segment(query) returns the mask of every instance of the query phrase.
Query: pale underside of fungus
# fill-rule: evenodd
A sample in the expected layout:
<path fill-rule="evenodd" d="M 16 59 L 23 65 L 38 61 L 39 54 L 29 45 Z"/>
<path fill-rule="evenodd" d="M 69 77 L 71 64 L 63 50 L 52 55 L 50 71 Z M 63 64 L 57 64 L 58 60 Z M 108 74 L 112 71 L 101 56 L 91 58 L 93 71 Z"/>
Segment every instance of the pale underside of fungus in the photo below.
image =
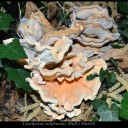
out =
<path fill-rule="evenodd" d="M 107 68 L 107 66 L 105 62 L 101 59 L 96 59 L 98 60 L 88 61 L 83 68 L 74 64 L 72 67 L 68 66 L 61 70 L 64 70 L 65 70 L 65 74 L 61 74 L 61 71 L 59 73 L 59 78 L 63 78 L 65 79 L 61 82 L 58 81 L 60 80 L 55 79 L 52 81 L 48 81 L 40 85 L 41 79 L 38 79 L 37 75 L 40 76 L 40 74 L 38 73 L 33 73 L 32 78 L 27 78 L 26 80 L 29 82 L 30 86 L 40 94 L 41 98 L 43 101 L 42 104 L 41 104 L 44 108 L 45 113 L 52 116 L 55 119 L 59 119 L 64 118 L 65 114 L 66 115 L 71 118 L 80 114 L 80 109 L 75 107 L 79 105 L 80 105 L 83 99 L 86 101 L 86 100 L 91 99 L 89 100 L 94 100 L 99 89 L 101 84 L 101 83 L 98 76 L 94 79 L 90 81 L 87 81 L 86 78 L 88 75 L 93 74 L 98 74 L 101 67 L 105 69 Z M 70 69 L 72 73 L 70 75 L 66 76 L 66 75 Z M 51 77 L 50 73 L 47 77 Z M 73 68 L 74 70 L 73 71 L 69 68 Z M 75 59 L 79 59 L 80 58 L 76 58 L 73 60 L 75 61 Z M 76 64 L 80 65 L 79 64 L 75 62 Z M 45 105 L 47 102 L 47 106 Z M 43 102 L 44 102 L 46 103 L 43 104 Z M 44 79 L 45 81 L 45 76 Z"/>
<path fill-rule="evenodd" d="M 71 28 L 75 26 L 73 25 L 76 23 L 82 23 L 84 27 L 84 31 L 77 37 L 77 40 L 82 44 L 86 46 L 101 47 L 105 44 L 112 41 L 117 40 L 120 36 L 119 32 L 115 33 L 110 32 L 111 27 L 112 28 L 116 28 L 117 27 L 113 19 L 109 16 L 108 11 L 106 8 L 102 8 L 98 5 L 92 5 L 90 6 L 79 7 L 75 6 L 74 9 L 74 11 L 72 15 L 71 14 L 72 25 L 71 23 Z"/>
<path fill-rule="evenodd" d="M 111 27 L 115 28 L 115 23 L 113 19 L 109 15 L 107 9 L 104 9 L 97 5 L 81 7 L 75 7 L 71 16 L 71 20 L 72 22 L 69 28 L 67 28 L 64 30 L 58 30 L 51 25 L 38 8 L 31 2 L 27 2 L 26 10 L 31 10 L 31 6 L 35 7 L 34 11 L 26 13 L 25 17 L 22 18 L 18 28 L 18 33 L 21 37 L 20 42 L 24 49 L 29 59 L 25 59 L 25 68 L 31 70 L 31 78 L 26 78 L 26 80 L 30 85 L 32 89 L 37 91 L 40 95 L 42 102 L 41 106 L 43 107 L 46 114 L 51 116 L 55 119 L 62 119 L 66 116 L 71 117 L 78 116 L 81 112 L 78 106 L 81 104 L 82 100 L 94 100 L 96 96 L 101 85 L 101 83 L 98 75 L 101 68 L 107 69 L 106 63 L 102 58 L 96 59 L 88 59 L 95 54 L 102 54 L 102 49 L 96 47 L 101 47 L 105 44 L 109 42 L 113 41 L 119 38 L 119 33 L 114 33 L 110 32 Z M 97 74 L 97 77 L 90 81 L 86 79 L 89 74 Z M 110 50 L 110 46 L 103 49 L 104 50 Z"/>

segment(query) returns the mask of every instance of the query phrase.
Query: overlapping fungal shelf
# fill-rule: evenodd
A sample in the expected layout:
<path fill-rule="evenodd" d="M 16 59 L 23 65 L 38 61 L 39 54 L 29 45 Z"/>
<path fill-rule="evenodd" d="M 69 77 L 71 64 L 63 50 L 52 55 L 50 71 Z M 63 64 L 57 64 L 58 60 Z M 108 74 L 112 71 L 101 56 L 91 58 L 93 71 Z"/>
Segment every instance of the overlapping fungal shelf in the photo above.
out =
<path fill-rule="evenodd" d="M 104 47 L 104 44 L 109 43 L 116 40 L 120 37 L 119 33 L 113 33 L 109 30 L 116 26 L 114 21 L 109 15 L 107 9 L 102 8 L 98 5 L 89 6 L 81 7 L 74 7 L 74 10 L 71 16 L 71 20 L 72 22 L 69 28 L 67 28 L 64 30 L 56 30 L 48 21 L 37 7 L 31 2 L 27 2 L 26 10 L 30 4 L 36 8 L 36 11 L 30 13 L 30 16 L 22 18 L 19 25 L 18 29 L 18 33 L 21 37 L 20 42 L 24 49 L 29 59 L 24 60 L 26 63 L 25 68 L 31 70 L 31 78 L 26 78 L 26 81 L 30 83 L 31 88 L 39 93 L 42 100 L 41 106 L 44 108 L 44 112 L 48 115 L 55 119 L 63 119 L 66 115 L 70 118 L 77 116 L 81 113 L 81 111 L 78 106 L 84 100 L 94 100 L 96 96 L 101 85 L 99 78 L 99 72 L 101 68 L 107 69 L 106 62 L 102 58 L 94 59 L 89 59 L 95 54 L 99 54 L 100 47 Z M 85 78 L 91 74 L 98 74 L 93 80 L 89 81 Z"/>

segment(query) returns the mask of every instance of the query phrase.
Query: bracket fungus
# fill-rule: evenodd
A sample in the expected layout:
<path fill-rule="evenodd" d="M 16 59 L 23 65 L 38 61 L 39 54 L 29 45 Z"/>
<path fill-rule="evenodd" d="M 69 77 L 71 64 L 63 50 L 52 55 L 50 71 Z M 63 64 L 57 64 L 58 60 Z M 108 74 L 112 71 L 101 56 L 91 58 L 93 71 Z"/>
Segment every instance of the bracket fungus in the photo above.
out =
<path fill-rule="evenodd" d="M 31 78 L 26 78 L 26 81 L 30 83 L 31 88 L 39 93 L 42 100 L 41 106 L 43 107 L 46 114 L 51 116 L 55 119 L 63 119 L 66 115 L 70 118 L 77 116 L 81 113 L 81 111 L 78 106 L 81 104 L 82 100 L 94 100 L 96 96 L 101 85 L 101 83 L 98 75 L 101 68 L 107 69 L 107 65 L 105 61 L 101 58 L 97 59 L 87 59 L 94 56 L 94 54 L 99 54 L 100 50 L 94 47 L 101 47 L 108 42 L 113 41 L 119 38 L 119 33 L 114 33 L 110 32 L 110 28 L 114 27 L 115 23 L 113 19 L 109 17 L 107 9 L 103 9 L 98 5 L 93 6 L 75 7 L 71 19 L 72 23 L 70 27 L 63 30 L 58 30 L 51 25 L 40 11 L 37 8 L 37 12 L 29 13 L 31 15 L 26 19 L 22 18 L 18 28 L 18 32 L 21 33 L 23 39 L 20 39 L 20 42 L 24 49 L 28 57 L 27 61 L 28 63 L 23 66 L 27 69 L 31 70 Z M 89 81 L 85 78 L 91 74 L 98 74 L 93 80 Z M 77 39 L 77 42 L 73 41 Z"/>
<path fill-rule="evenodd" d="M 113 18 L 110 17 L 106 8 L 102 8 L 98 5 L 92 5 L 90 6 L 79 7 L 75 6 L 74 9 L 72 16 L 71 14 L 72 25 L 71 23 L 71 28 L 74 27 L 74 23 L 82 23 L 84 28 L 83 32 L 77 37 L 77 40 L 82 44 L 86 46 L 101 47 L 105 44 L 112 41 L 117 40 L 120 36 L 120 34 L 118 32 L 114 33 L 110 32 L 111 27 L 112 28 L 116 29 L 117 26 L 116 25 Z"/>
<path fill-rule="evenodd" d="M 44 112 L 47 114 L 52 116 L 52 118 L 57 119 L 61 119 L 65 117 L 65 115 L 71 118 L 78 115 L 81 112 L 80 109 L 76 108 L 76 106 L 80 105 L 83 99 L 86 100 L 91 99 L 89 100 L 94 100 L 99 89 L 101 84 L 101 83 L 98 76 L 94 79 L 90 81 L 87 81 L 86 78 L 89 74 L 99 74 L 100 69 L 101 67 L 105 69 L 107 68 L 107 66 L 105 62 L 101 59 L 96 59 L 98 60 L 93 60 L 89 62 L 85 63 L 86 69 L 79 67 L 73 67 L 75 68 L 73 72 L 71 69 L 72 74 L 70 74 L 71 78 L 72 76 L 76 77 L 74 79 L 70 81 L 67 79 L 66 79 L 61 82 L 60 82 L 56 79 L 53 80 L 55 81 L 47 81 L 43 84 L 39 84 L 38 80 L 33 74 L 33 77 L 31 78 L 27 78 L 25 79 L 29 82 L 30 86 L 40 94 L 41 98 L 43 101 L 41 105 L 43 108 L 44 106 Z M 66 78 L 67 76 L 64 74 L 60 74 Z M 69 68 L 67 68 L 68 70 L 64 72 L 67 73 L 67 71 L 69 71 Z M 38 73 L 38 76 L 39 74 L 43 79 L 43 76 L 41 76 L 42 75 Z M 50 73 L 49 72 L 49 76 L 46 77 L 50 77 Z M 93 64 L 95 66 L 92 68 Z M 47 106 L 45 105 L 47 102 Z"/>

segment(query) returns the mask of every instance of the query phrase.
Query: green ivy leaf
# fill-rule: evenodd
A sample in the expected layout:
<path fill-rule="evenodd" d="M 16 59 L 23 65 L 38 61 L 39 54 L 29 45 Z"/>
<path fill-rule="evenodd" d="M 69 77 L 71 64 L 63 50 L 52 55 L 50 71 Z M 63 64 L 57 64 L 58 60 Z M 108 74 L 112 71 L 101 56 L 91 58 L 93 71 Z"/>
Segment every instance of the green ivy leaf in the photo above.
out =
<path fill-rule="evenodd" d="M 121 30 L 119 31 L 120 33 L 121 34 L 127 38 L 128 38 L 128 28 L 126 27 L 124 31 Z"/>
<path fill-rule="evenodd" d="M 14 21 L 13 17 L 10 15 L 6 13 L 0 11 L 0 30 L 2 30 L 6 32 L 7 32 L 12 21 L 13 22 Z"/>
<path fill-rule="evenodd" d="M 122 101 L 121 100 L 120 112 L 119 113 L 120 117 L 124 118 L 122 119 L 127 119 L 128 121 L 128 92 L 126 92 Z"/>
<path fill-rule="evenodd" d="M 106 104 L 104 104 L 100 106 L 97 111 L 97 114 L 101 117 L 102 121 L 119 121 L 118 117 L 119 109 L 117 105 L 116 104 L 112 104 L 111 108 L 109 109 L 108 105 Z"/>
<path fill-rule="evenodd" d="M 24 49 L 23 51 L 23 48 L 20 44 L 19 40 L 18 39 L 14 39 L 13 42 L 7 45 L 4 45 L 0 44 L 0 58 L 7 58 L 11 60 L 14 60 L 23 59 L 27 58 L 27 54 L 26 56 Z"/>
<path fill-rule="evenodd" d="M 95 122 L 99 122 L 99 121 L 98 117 L 92 117 L 92 121 Z"/>
<path fill-rule="evenodd" d="M 116 75 L 112 72 L 110 72 L 108 78 L 109 76 L 109 78 L 112 84 L 113 83 L 117 82 L 117 80 Z"/>
<path fill-rule="evenodd" d="M 116 75 L 112 72 L 111 72 L 108 70 L 103 70 L 103 69 L 102 67 L 99 74 L 100 78 L 100 81 L 103 82 L 103 81 L 106 83 L 104 84 L 108 86 L 109 84 L 109 87 L 112 87 L 117 81 Z"/>
<path fill-rule="evenodd" d="M 105 78 L 105 76 L 106 78 L 108 74 L 108 70 L 103 70 L 103 67 L 102 69 L 101 67 L 100 72 L 99 74 L 101 83 Z"/>
<path fill-rule="evenodd" d="M 25 80 L 27 77 L 30 77 L 30 72 L 26 71 L 28 70 L 22 69 L 17 69 L 9 67 L 6 67 L 5 70 L 7 71 L 8 75 L 8 80 L 14 81 L 17 88 L 21 88 L 25 90 L 25 91 L 29 91 L 30 93 L 31 89 L 29 85 Z"/>
<path fill-rule="evenodd" d="M 91 74 L 87 76 L 86 79 L 87 80 L 89 81 L 95 78 L 96 76 L 97 78 L 97 74 L 93 75 Z"/>
<path fill-rule="evenodd" d="M 93 108 L 96 110 L 102 105 L 105 104 L 105 101 L 101 99 L 95 99 L 92 103 Z"/>
<path fill-rule="evenodd" d="M 3 68 L 4 67 L 1 61 L 1 58 L 0 60 L 0 68 Z"/>
<path fill-rule="evenodd" d="M 120 10 L 123 14 L 127 15 L 128 13 L 128 2 L 124 1 L 119 1 L 117 2 Z"/>
<path fill-rule="evenodd" d="M 105 84 L 109 86 L 107 87 L 112 87 L 114 85 L 118 82 L 116 76 L 113 72 L 109 72 L 106 78 L 105 79 Z"/>

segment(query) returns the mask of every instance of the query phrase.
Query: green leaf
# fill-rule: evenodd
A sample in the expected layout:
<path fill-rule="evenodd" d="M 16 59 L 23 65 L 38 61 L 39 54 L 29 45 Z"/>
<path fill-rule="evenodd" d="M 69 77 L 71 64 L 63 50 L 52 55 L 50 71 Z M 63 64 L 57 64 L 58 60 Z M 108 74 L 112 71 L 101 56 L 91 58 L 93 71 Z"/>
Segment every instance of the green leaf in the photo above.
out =
<path fill-rule="evenodd" d="M 29 91 L 30 93 L 31 89 L 29 85 L 25 80 L 27 77 L 30 77 L 30 72 L 26 71 L 28 70 L 22 69 L 17 69 L 9 67 L 6 67 L 5 70 L 7 71 L 8 75 L 8 80 L 14 81 L 17 88 L 21 88 L 25 90 L 25 91 Z"/>
<path fill-rule="evenodd" d="M 92 121 L 95 122 L 99 122 L 99 119 L 96 117 L 92 117 Z"/>
<path fill-rule="evenodd" d="M 126 27 L 124 31 L 121 30 L 119 31 L 120 33 L 121 34 L 127 38 L 128 38 L 128 28 Z"/>
<path fill-rule="evenodd" d="M 111 83 L 113 83 L 117 82 L 117 80 L 116 75 L 112 72 L 110 72 L 108 76 L 109 80 L 110 78 Z"/>
<path fill-rule="evenodd" d="M 101 67 L 100 72 L 99 74 L 101 83 L 105 78 L 105 76 L 106 78 L 108 74 L 108 70 L 103 70 L 103 67 L 102 69 Z"/>
<path fill-rule="evenodd" d="M 105 102 L 106 101 L 108 97 L 105 93 L 104 95 L 103 93 L 102 98 Z"/>
<path fill-rule="evenodd" d="M 111 44 L 112 47 L 116 49 L 119 49 L 124 47 L 125 46 L 121 46 L 116 44 Z"/>
<path fill-rule="evenodd" d="M 95 99 L 92 103 L 93 108 L 96 110 L 102 105 L 105 104 L 105 103 L 106 102 L 101 99 Z"/>
<path fill-rule="evenodd" d="M 0 68 L 4 67 L 1 61 L 1 58 L 0 61 Z"/>
<path fill-rule="evenodd" d="M 93 75 L 91 74 L 87 76 L 86 79 L 87 80 L 89 81 L 95 78 L 96 76 L 97 78 L 97 74 L 95 74 Z"/>
<path fill-rule="evenodd" d="M 127 15 L 128 13 L 128 2 L 124 1 L 119 1 L 117 2 L 120 10 L 122 14 L 123 14 Z"/>
<path fill-rule="evenodd" d="M 121 21 L 121 24 L 126 25 L 124 26 L 128 25 L 128 21 L 124 19 Z"/>
<path fill-rule="evenodd" d="M 117 105 L 116 104 L 112 104 L 111 108 L 109 109 L 108 105 L 106 104 L 104 104 L 100 106 L 97 111 L 97 114 L 101 117 L 102 121 L 119 121 L 118 117 L 119 109 Z"/>
<path fill-rule="evenodd" d="M 108 88 L 113 86 L 114 85 L 118 82 L 116 76 L 113 72 L 109 72 L 106 78 L 105 79 L 105 84 L 108 85 Z"/>
<path fill-rule="evenodd" d="M 27 54 L 26 56 L 24 49 L 23 51 L 23 48 L 20 44 L 18 39 L 14 39 L 12 43 L 8 44 L 7 46 L 5 45 L 0 44 L 0 58 L 7 58 L 11 60 L 14 60 L 23 59 L 27 58 Z"/>
<path fill-rule="evenodd" d="M 103 82 L 104 80 L 105 85 L 108 86 L 109 84 L 109 87 L 112 87 L 117 81 L 116 75 L 112 72 L 111 72 L 108 70 L 103 70 L 103 69 L 102 67 L 99 74 L 100 78 L 100 81 Z"/>
<path fill-rule="evenodd" d="M 0 11 L 0 30 L 2 30 L 6 32 L 7 32 L 12 21 L 14 21 L 13 17 L 10 15 L 6 13 Z"/>
<path fill-rule="evenodd" d="M 0 60 L 2 61 L 1 62 L 4 68 L 5 67 L 11 67 L 14 68 L 12 67 L 17 68 L 23 68 L 23 65 L 22 65 L 18 63 L 17 62 L 17 61 L 4 58 Z"/>
<path fill-rule="evenodd" d="M 128 121 L 128 92 L 126 92 L 122 101 L 121 100 L 120 112 L 119 113 L 120 117 L 124 118 L 122 119 L 127 119 Z"/>

